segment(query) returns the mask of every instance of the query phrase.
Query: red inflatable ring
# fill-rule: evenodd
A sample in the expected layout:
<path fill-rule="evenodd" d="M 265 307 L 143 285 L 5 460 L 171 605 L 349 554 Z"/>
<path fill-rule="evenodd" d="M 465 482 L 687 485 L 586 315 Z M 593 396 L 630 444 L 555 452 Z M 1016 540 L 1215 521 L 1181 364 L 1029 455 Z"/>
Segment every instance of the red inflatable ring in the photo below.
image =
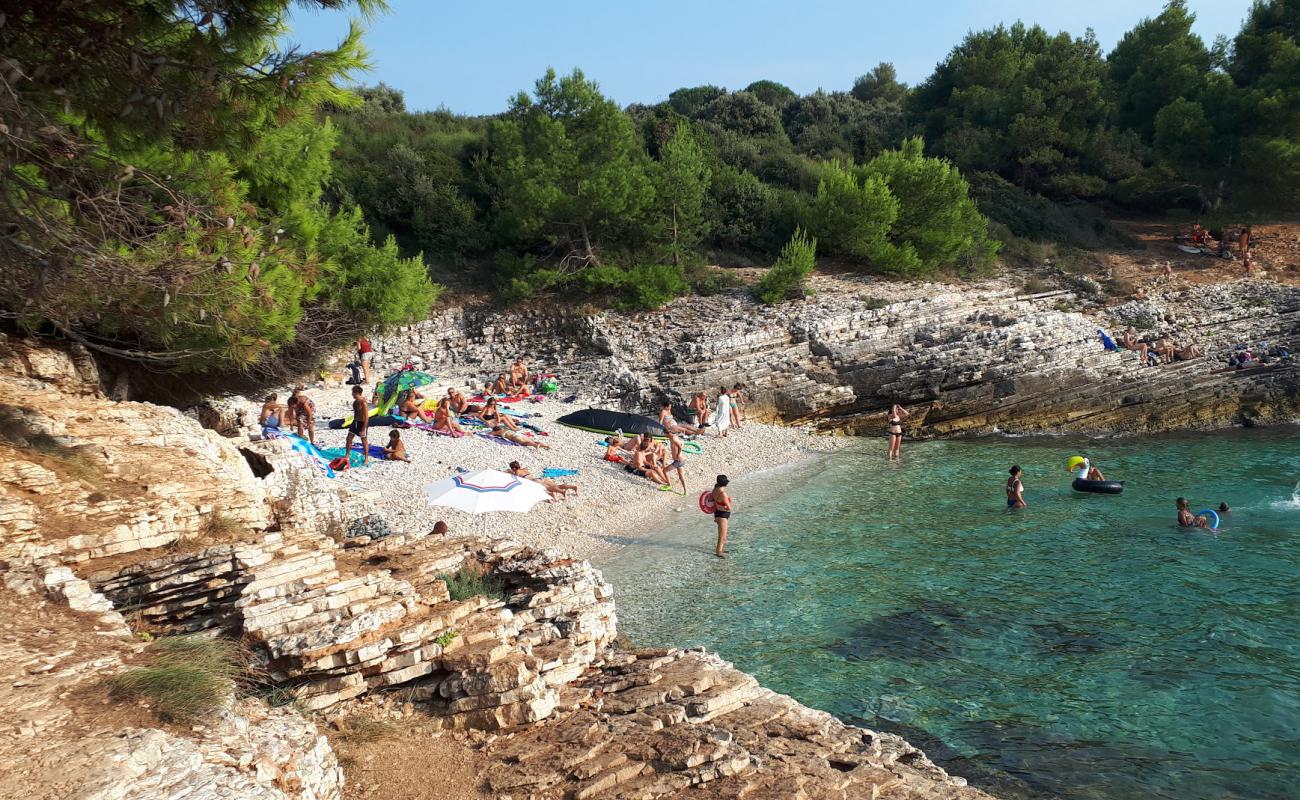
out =
<path fill-rule="evenodd" d="M 712 495 L 712 490 L 701 492 L 699 499 L 699 506 L 701 511 L 706 514 L 713 514 L 715 510 L 715 504 Z"/>

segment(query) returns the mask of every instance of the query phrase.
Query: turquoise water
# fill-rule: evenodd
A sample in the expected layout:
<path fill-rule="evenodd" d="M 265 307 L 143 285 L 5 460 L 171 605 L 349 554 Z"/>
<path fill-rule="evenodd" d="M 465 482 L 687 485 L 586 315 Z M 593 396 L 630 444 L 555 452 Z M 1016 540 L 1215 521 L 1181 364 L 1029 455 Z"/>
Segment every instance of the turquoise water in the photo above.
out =
<path fill-rule="evenodd" d="M 907 443 L 901 466 L 886 463 L 882 439 L 816 463 L 732 483 L 738 506 L 727 561 L 712 558 L 712 520 L 692 509 L 602 567 L 616 587 L 621 627 L 637 645 L 706 645 L 777 690 L 861 724 L 901 732 L 951 770 L 1007 798 L 1295 798 L 1300 781 L 1300 430 L 1290 428 L 1153 439 L 1093 441 L 1053 438 Z M 1109 478 L 1129 481 L 1121 496 L 1078 495 L 1069 490 L 1063 462 L 1074 452 L 1086 452 Z M 1234 509 L 1218 534 L 1176 528 L 1174 498 L 1186 494 L 1195 510 L 1228 502 Z M 1013 461 L 1024 466 L 1028 510 L 1006 511 L 1002 486 Z"/>

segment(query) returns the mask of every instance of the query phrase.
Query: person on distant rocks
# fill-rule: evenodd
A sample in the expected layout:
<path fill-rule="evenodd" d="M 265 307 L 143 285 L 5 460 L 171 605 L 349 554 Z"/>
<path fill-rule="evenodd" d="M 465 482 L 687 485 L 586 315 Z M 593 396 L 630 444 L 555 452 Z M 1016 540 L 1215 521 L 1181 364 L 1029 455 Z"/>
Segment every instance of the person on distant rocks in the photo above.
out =
<path fill-rule="evenodd" d="M 1254 274 L 1254 262 L 1252 254 L 1248 249 L 1243 252 L 1242 262 L 1245 275 L 1250 276 Z"/>
<path fill-rule="evenodd" d="M 307 438 L 310 443 L 315 444 L 314 433 L 314 428 L 316 409 L 313 401 L 304 393 L 304 385 L 300 384 L 295 387 L 291 398 L 293 402 L 293 422 L 296 434 L 300 437 Z"/>
<path fill-rule="evenodd" d="M 894 404 L 891 409 L 888 420 L 888 427 L 887 431 L 889 440 L 888 460 L 900 460 L 901 446 L 903 438 L 902 422 L 911 415 L 900 404 Z"/>
<path fill-rule="evenodd" d="M 1208 519 L 1203 515 L 1194 515 L 1190 512 L 1187 500 L 1183 496 L 1176 499 L 1177 515 L 1177 519 L 1179 527 L 1193 527 L 1204 528 L 1208 526 Z"/>
<path fill-rule="evenodd" d="M 354 438 L 360 438 L 363 464 L 367 462 L 369 457 L 368 446 L 369 407 L 364 397 L 363 388 L 359 385 L 352 388 L 353 403 L 352 401 L 353 421 L 348 425 L 345 443 L 345 450 L 351 452 Z"/>
<path fill-rule="evenodd" d="M 684 468 L 685 464 L 683 456 L 683 450 L 681 442 L 675 433 L 669 432 L 667 436 L 670 448 L 671 459 L 664 471 L 666 472 L 670 469 L 675 470 L 681 484 L 683 497 L 687 492 L 684 476 Z"/>
<path fill-rule="evenodd" d="M 1023 485 L 1021 479 L 1022 471 L 1020 465 L 1014 465 L 1009 469 L 1010 477 L 1006 483 L 1007 506 L 1012 509 L 1022 509 L 1028 507 L 1023 495 Z"/>
<path fill-rule="evenodd" d="M 457 437 L 464 436 L 466 432 L 461 428 L 452 412 L 452 405 L 449 398 L 443 398 L 438 404 L 433 415 L 433 426 L 435 431 L 448 434 Z"/>
<path fill-rule="evenodd" d="M 690 403 L 689 408 L 693 416 L 693 424 L 700 429 L 705 428 L 709 426 L 710 411 L 708 401 L 704 392 L 697 392 Z"/>
<path fill-rule="evenodd" d="M 389 432 L 389 439 L 387 444 L 384 448 L 385 457 L 389 460 L 397 460 L 410 463 L 411 459 L 408 457 L 406 447 L 404 442 L 401 438 L 399 430 L 394 429 Z"/>
<path fill-rule="evenodd" d="M 1240 231 L 1238 235 L 1237 248 L 1244 253 L 1248 252 L 1251 246 L 1252 242 L 1253 227 L 1250 225 L 1246 225 Z"/>
<path fill-rule="evenodd" d="M 1166 335 L 1162 335 L 1155 343 L 1155 351 L 1161 363 L 1172 363 L 1177 349 L 1175 342 Z"/>
<path fill-rule="evenodd" d="M 666 432 L 673 433 L 684 433 L 690 435 L 697 435 L 702 433 L 702 429 L 682 424 L 676 421 L 672 412 L 672 403 L 667 401 L 662 404 L 659 416 L 659 422 Z"/>
<path fill-rule="evenodd" d="M 522 394 L 528 393 L 529 389 L 529 380 L 530 374 L 528 369 L 521 358 L 517 358 L 509 369 L 509 375 L 512 392 Z"/>
<path fill-rule="evenodd" d="M 732 404 L 728 389 L 723 385 L 719 391 L 716 408 L 713 420 L 713 427 L 719 437 L 727 437 L 732 421 Z"/>
<path fill-rule="evenodd" d="M 259 416 L 259 423 L 265 431 L 279 431 L 281 423 L 281 415 L 282 406 L 278 402 L 278 395 L 271 394 L 266 397 Z"/>
<path fill-rule="evenodd" d="M 1175 350 L 1174 357 L 1176 361 L 1185 361 L 1204 356 L 1204 352 L 1193 339 L 1188 341 L 1187 345 Z"/>
<path fill-rule="evenodd" d="M 529 470 L 521 465 L 517 460 L 509 463 L 509 473 L 515 476 L 532 480 L 540 484 L 547 490 L 552 502 L 565 499 L 571 490 L 577 496 L 580 488 L 575 484 L 562 484 L 546 478 L 536 478 L 532 477 Z"/>
<path fill-rule="evenodd" d="M 738 429 L 740 428 L 744 418 L 743 410 L 745 399 L 744 395 L 745 387 L 743 383 L 736 383 L 732 388 L 730 393 L 731 407 L 731 421 L 733 426 Z"/>
<path fill-rule="evenodd" d="M 435 535 L 444 536 L 449 534 L 449 527 L 445 521 L 440 520 L 435 523 L 434 528 L 430 531 L 430 535 Z"/>
<path fill-rule="evenodd" d="M 367 337 L 363 336 L 359 338 L 357 346 L 357 355 L 363 371 L 363 384 L 367 384 L 371 383 L 371 373 L 374 356 L 373 346 Z"/>
<path fill-rule="evenodd" d="M 717 530 L 717 540 L 715 554 L 718 558 L 725 558 L 725 547 L 730 519 L 733 511 L 733 501 L 726 490 L 729 480 L 726 475 L 718 475 L 715 482 L 715 486 L 710 494 L 714 509 L 713 514 Z"/>

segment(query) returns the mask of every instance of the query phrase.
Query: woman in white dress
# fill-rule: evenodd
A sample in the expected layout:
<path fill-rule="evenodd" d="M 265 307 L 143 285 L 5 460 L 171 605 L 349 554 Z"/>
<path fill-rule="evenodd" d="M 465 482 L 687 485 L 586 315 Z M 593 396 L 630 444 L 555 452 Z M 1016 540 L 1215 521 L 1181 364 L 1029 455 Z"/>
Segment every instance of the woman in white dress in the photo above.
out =
<path fill-rule="evenodd" d="M 720 390 L 713 419 L 713 424 L 718 436 L 726 436 L 731 425 L 731 399 L 727 389 L 724 385 Z"/>

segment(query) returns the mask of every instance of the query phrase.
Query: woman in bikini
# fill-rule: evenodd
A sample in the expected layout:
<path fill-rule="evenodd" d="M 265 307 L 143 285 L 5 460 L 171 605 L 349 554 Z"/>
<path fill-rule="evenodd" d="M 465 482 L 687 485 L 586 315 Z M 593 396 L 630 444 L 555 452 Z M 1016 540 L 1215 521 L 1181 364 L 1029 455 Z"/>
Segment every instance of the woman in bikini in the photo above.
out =
<path fill-rule="evenodd" d="M 1021 478 L 1022 471 L 1020 465 L 1013 465 L 1009 471 L 1011 476 L 1008 480 L 1006 485 L 1007 507 L 1013 509 L 1027 508 L 1027 504 L 1023 497 L 1023 486 Z"/>
<path fill-rule="evenodd" d="M 903 436 L 902 421 L 909 417 L 909 413 L 899 404 L 893 404 L 888 421 L 888 433 L 889 443 L 888 456 L 889 460 L 899 460 Z"/>
<path fill-rule="evenodd" d="M 488 397 L 484 407 L 475 415 L 493 429 L 501 427 L 513 432 L 518 430 L 518 425 L 513 419 L 499 410 L 496 397 Z"/>
<path fill-rule="evenodd" d="M 457 437 L 465 435 L 465 431 L 459 426 L 452 413 L 451 401 L 447 398 L 442 398 L 435 410 L 433 416 L 433 426 L 435 431 L 449 434 Z"/>

